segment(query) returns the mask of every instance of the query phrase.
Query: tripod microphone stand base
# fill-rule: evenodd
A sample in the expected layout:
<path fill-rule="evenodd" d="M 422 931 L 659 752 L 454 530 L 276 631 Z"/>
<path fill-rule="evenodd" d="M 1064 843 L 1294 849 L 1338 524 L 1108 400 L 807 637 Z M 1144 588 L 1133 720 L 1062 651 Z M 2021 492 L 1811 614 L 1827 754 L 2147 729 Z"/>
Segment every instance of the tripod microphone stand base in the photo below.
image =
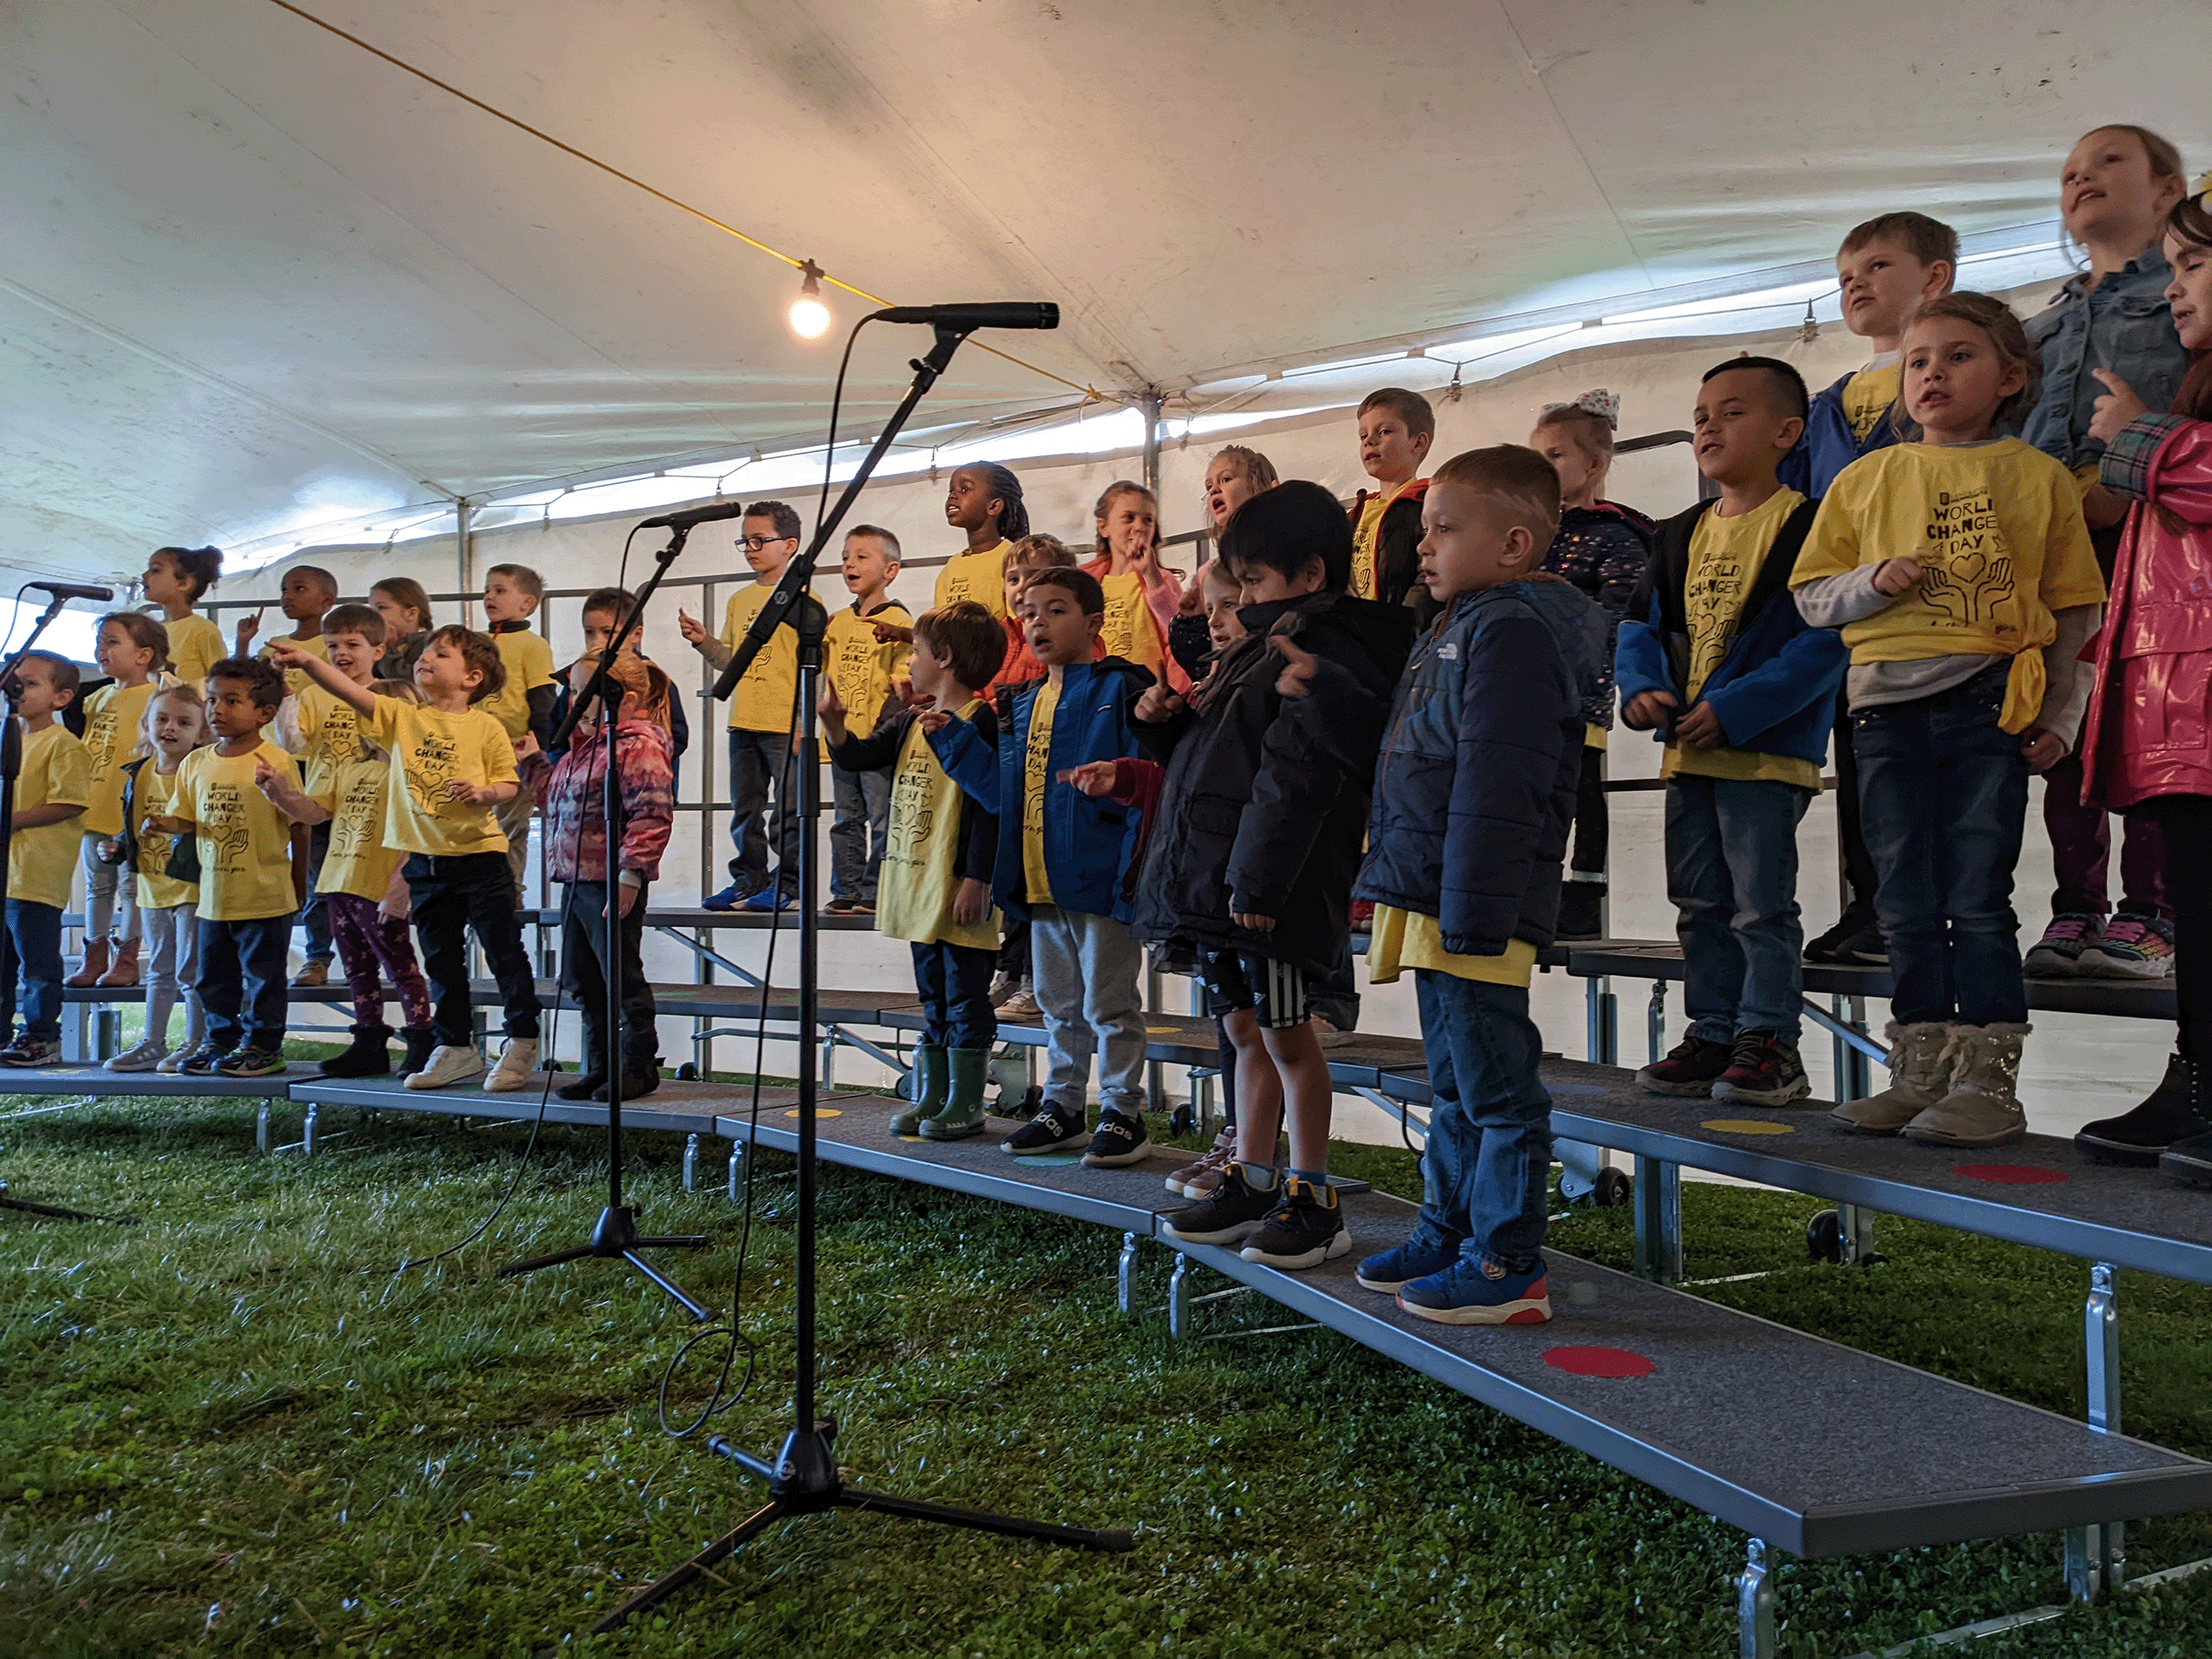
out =
<path fill-rule="evenodd" d="M 550 1254 L 511 1264 L 498 1270 L 497 1277 L 506 1278 L 585 1258 L 618 1259 L 627 1262 L 701 1322 L 711 1317 L 712 1312 L 667 1277 L 639 1252 L 645 1249 L 703 1248 L 711 1241 L 704 1236 L 641 1236 L 637 1231 L 634 1210 L 627 1206 L 605 1207 L 586 1244 Z"/>
<path fill-rule="evenodd" d="M 767 1483 L 771 1500 L 680 1566 L 625 1601 L 592 1627 L 592 1634 L 608 1633 L 704 1575 L 751 1539 L 779 1521 L 840 1509 L 866 1511 L 1065 1547 L 1108 1552 L 1127 1551 L 1135 1543 L 1129 1531 L 1076 1528 L 942 1505 L 904 1497 L 865 1491 L 843 1483 L 834 1460 L 835 1421 L 822 1418 L 810 1432 L 794 1431 L 787 1437 L 773 1465 L 718 1436 L 709 1439 L 708 1451 L 731 1460 Z"/>

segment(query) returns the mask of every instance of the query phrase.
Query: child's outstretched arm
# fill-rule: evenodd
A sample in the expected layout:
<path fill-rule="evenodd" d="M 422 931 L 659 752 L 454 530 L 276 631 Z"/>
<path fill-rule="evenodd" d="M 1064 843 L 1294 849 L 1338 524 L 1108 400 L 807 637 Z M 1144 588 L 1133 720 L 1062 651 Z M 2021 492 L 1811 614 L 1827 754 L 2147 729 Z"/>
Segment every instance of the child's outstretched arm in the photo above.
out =
<path fill-rule="evenodd" d="M 303 670 L 317 683 L 360 713 L 371 713 L 376 700 L 372 689 L 354 684 L 344 673 L 323 658 L 312 654 L 288 639 L 279 637 L 271 641 L 266 653 L 268 659 L 281 668 Z"/>
<path fill-rule="evenodd" d="M 277 772 L 265 759 L 256 759 L 254 782 L 264 794 L 289 822 L 299 825 L 310 825 L 331 821 L 332 812 L 311 798 L 296 784 Z"/>
<path fill-rule="evenodd" d="M 1002 811 L 999 759 L 995 746 L 985 741 L 973 724 L 944 711 L 934 710 L 916 715 L 941 767 L 967 795 L 993 815 Z"/>

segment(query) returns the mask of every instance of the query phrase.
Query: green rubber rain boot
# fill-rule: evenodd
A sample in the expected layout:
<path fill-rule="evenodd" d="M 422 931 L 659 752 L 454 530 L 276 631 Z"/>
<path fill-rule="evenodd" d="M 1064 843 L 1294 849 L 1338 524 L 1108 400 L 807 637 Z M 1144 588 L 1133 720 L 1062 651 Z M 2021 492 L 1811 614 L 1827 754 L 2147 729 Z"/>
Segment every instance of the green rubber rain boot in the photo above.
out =
<path fill-rule="evenodd" d="M 915 1050 L 915 1063 L 912 1077 L 913 1099 L 908 1106 L 894 1116 L 890 1125 L 892 1134 L 904 1136 L 918 1135 L 924 1121 L 945 1106 L 947 1084 L 947 1052 L 943 1047 L 918 1045 Z"/>
<path fill-rule="evenodd" d="M 949 1068 L 949 1088 L 943 1109 L 921 1123 L 921 1137 L 934 1141 L 947 1141 L 981 1135 L 987 1124 L 983 1098 L 991 1057 L 989 1049 L 952 1049 L 946 1053 Z"/>

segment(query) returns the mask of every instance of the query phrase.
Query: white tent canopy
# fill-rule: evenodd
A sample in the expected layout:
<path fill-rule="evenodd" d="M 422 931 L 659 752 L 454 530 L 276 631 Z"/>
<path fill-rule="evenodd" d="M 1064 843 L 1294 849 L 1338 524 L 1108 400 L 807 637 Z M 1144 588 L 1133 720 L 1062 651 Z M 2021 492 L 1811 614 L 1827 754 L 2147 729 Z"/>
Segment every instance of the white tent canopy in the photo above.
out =
<path fill-rule="evenodd" d="M 1188 4 L 1186 0 L 835 0 L 726 5 L 709 0 L 301 0 L 327 22 L 776 248 L 891 301 L 1022 297 L 1060 302 L 1060 332 L 993 337 L 1030 368 L 969 348 L 928 410 L 935 441 L 973 434 L 990 418 L 1161 390 L 1183 411 L 1298 405 L 1269 371 L 1519 330 L 1539 354 L 1583 320 L 1818 277 L 1842 228 L 1893 206 L 1936 212 L 1987 251 L 2052 247 L 2057 162 L 2078 133 L 2102 120 L 2139 120 L 2212 160 L 2200 78 L 2212 55 L 2212 10 L 2198 0 L 1818 5 L 1749 0 L 1499 0 L 1488 5 Z M 18 0 L 1 11 L 6 258 L 0 268 L 0 395 L 8 430 L 0 566 L 28 575 L 127 574 L 159 542 L 276 545 L 288 532 L 347 535 L 374 516 L 574 478 L 818 442 L 839 337 L 865 303 L 831 288 L 832 334 L 802 343 L 782 321 L 797 278 L 787 265 L 265 0 Z M 856 359 L 852 430 L 865 433 L 903 387 L 914 331 L 870 330 Z"/>

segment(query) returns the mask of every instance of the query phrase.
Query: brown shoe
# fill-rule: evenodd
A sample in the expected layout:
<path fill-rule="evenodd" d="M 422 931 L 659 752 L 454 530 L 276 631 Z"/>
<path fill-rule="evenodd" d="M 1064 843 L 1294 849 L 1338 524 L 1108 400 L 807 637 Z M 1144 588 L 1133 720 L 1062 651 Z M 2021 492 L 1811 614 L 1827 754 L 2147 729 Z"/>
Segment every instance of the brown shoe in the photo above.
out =
<path fill-rule="evenodd" d="M 110 959 L 110 946 L 108 941 L 88 939 L 85 943 L 82 963 L 79 969 L 64 981 L 65 985 L 72 987 L 87 987 L 95 985 L 108 968 Z"/>
<path fill-rule="evenodd" d="M 116 941 L 112 946 L 110 967 L 94 982 L 98 986 L 109 988 L 127 988 L 136 986 L 140 981 L 140 958 L 141 942 L 136 939 Z"/>
<path fill-rule="evenodd" d="M 328 963 L 310 959 L 289 982 L 293 988 L 321 987 L 327 984 L 329 978 Z"/>

